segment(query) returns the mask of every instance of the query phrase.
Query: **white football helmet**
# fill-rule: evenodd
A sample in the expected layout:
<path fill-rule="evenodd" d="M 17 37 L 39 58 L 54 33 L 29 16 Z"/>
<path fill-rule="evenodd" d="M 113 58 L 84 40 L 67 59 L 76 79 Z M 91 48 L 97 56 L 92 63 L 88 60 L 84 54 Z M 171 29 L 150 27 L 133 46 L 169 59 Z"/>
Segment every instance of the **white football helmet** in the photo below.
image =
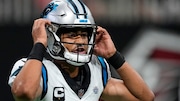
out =
<path fill-rule="evenodd" d="M 70 64 L 75 66 L 79 66 L 84 65 L 84 64 L 89 62 L 91 59 L 93 53 L 93 49 L 95 44 L 95 39 L 97 26 L 95 24 L 94 20 L 90 11 L 88 7 L 80 0 L 52 0 L 44 10 L 41 16 L 43 18 L 49 19 L 52 23 L 52 25 L 51 26 L 47 26 L 47 32 L 48 40 L 47 51 L 50 55 L 53 58 L 59 60 L 65 60 Z M 80 43 L 74 43 L 62 42 L 60 38 L 58 37 L 57 32 L 66 29 L 71 29 L 74 28 L 82 28 L 87 29 L 88 35 L 88 49 L 86 54 L 81 54 L 68 51 L 68 50 L 64 45 L 64 43 L 69 44 L 76 44 L 78 49 L 78 44 Z"/>

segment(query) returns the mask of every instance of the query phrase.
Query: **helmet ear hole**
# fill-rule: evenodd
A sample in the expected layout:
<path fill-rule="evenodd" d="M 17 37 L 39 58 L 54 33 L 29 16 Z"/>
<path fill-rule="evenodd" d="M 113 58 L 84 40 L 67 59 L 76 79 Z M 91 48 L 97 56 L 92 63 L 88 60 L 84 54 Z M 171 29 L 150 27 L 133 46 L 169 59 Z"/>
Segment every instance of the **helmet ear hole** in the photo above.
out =
<path fill-rule="evenodd" d="M 59 42 L 55 42 L 52 48 L 52 51 L 54 55 L 58 55 L 61 50 L 61 44 Z"/>

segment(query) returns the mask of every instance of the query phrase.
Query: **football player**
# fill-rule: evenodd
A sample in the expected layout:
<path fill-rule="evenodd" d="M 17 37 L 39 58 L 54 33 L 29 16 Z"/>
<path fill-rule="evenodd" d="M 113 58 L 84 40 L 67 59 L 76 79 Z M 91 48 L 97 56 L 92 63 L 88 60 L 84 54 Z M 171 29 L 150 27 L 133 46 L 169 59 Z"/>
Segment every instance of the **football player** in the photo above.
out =
<path fill-rule="evenodd" d="M 140 76 L 127 62 L 121 54 L 117 51 L 111 38 L 107 30 L 101 27 L 96 25 L 93 18 L 91 13 L 87 6 L 80 0 L 52 0 L 44 10 L 40 18 L 35 20 L 33 25 L 32 32 L 33 41 L 34 43 L 31 51 L 27 58 L 23 58 L 17 61 L 14 65 L 12 69 L 11 73 L 9 77 L 9 84 L 11 87 L 13 96 L 16 101 L 96 101 L 100 100 L 107 101 L 153 101 L 154 95 Z M 121 78 L 122 79 L 111 78 L 110 64 L 114 67 Z"/>

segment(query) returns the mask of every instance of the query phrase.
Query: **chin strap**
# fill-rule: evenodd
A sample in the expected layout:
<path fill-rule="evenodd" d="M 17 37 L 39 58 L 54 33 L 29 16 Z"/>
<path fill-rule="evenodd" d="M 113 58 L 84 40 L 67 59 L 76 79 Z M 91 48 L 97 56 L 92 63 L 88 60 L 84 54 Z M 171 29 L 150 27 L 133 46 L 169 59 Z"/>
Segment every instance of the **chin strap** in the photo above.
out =
<path fill-rule="evenodd" d="M 91 57 L 91 55 L 84 54 L 80 54 L 72 53 L 67 51 L 65 52 L 64 53 L 64 58 L 69 60 L 66 60 L 67 62 L 75 66 L 80 66 L 84 65 L 84 64 L 89 62 Z M 78 62 L 75 62 L 76 61 Z"/>

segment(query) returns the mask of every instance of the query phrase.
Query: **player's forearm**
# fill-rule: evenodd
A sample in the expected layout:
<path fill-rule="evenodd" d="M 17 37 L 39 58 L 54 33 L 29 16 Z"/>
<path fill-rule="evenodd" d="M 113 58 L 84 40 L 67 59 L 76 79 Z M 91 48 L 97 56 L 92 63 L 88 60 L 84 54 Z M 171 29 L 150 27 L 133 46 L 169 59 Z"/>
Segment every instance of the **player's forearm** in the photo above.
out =
<path fill-rule="evenodd" d="M 154 97 L 154 94 L 153 93 L 148 87 L 144 81 L 138 73 L 126 62 L 118 69 L 117 70 L 117 71 L 121 78 L 124 82 L 125 85 L 132 94 L 137 98 L 143 101 L 153 101 Z"/>
<path fill-rule="evenodd" d="M 24 66 L 20 72 L 17 76 L 12 86 L 12 91 L 16 97 L 22 97 L 26 99 L 34 99 L 37 94 L 38 91 L 40 87 L 41 71 L 42 66 L 42 62 L 46 48 L 41 42 L 38 42 L 34 44 L 32 49 L 29 55 L 28 54 L 27 60 Z"/>
<path fill-rule="evenodd" d="M 150 89 L 148 87 L 144 81 L 138 73 L 126 62 L 124 57 L 121 53 L 117 51 L 118 52 L 114 52 L 116 53 L 108 59 L 109 63 L 116 69 L 122 80 L 123 80 L 125 85 L 132 95 L 133 95 L 137 98 L 143 101 L 152 101 L 154 97 L 154 95 Z"/>
<path fill-rule="evenodd" d="M 40 85 L 41 73 L 41 69 L 42 65 L 41 61 L 33 59 L 31 59 L 27 61 L 24 66 L 15 79 L 13 83 L 12 88 L 13 95 L 19 98 L 33 99 L 35 97 Z"/>

